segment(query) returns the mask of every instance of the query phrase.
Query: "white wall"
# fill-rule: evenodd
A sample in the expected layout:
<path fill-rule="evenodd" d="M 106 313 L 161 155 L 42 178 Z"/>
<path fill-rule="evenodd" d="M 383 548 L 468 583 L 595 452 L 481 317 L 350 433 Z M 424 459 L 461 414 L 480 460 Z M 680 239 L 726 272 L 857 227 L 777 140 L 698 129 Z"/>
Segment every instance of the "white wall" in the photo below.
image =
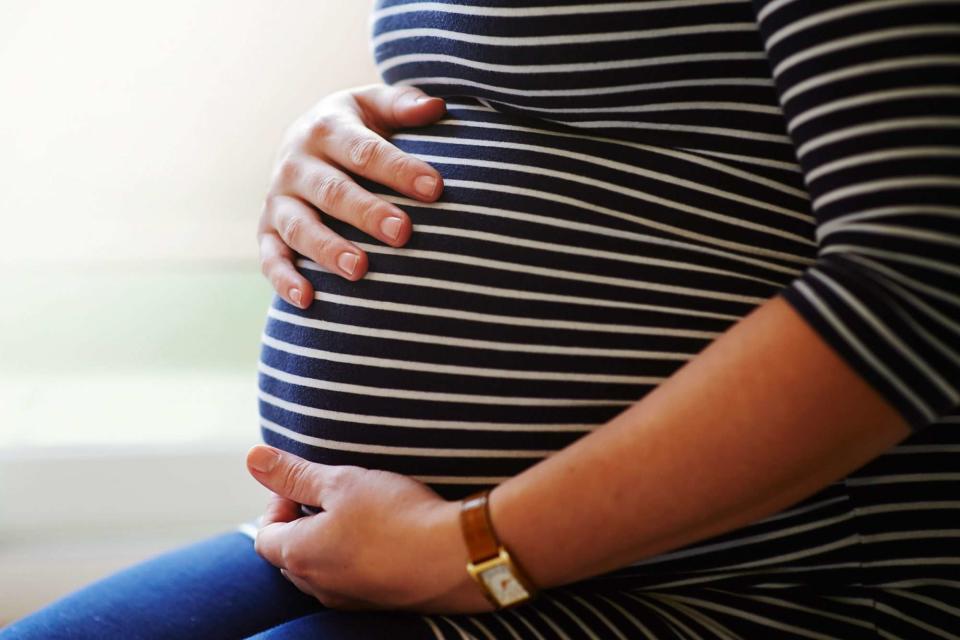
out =
<path fill-rule="evenodd" d="M 2 0 L 0 7 L 0 248 L 0 625 L 102 575 L 165 548 L 220 531 L 259 513 L 265 494 L 243 470 L 242 453 L 257 438 L 255 388 L 257 336 L 271 292 L 257 272 L 254 230 L 275 150 L 285 126 L 322 95 L 340 88 L 377 81 L 367 42 L 369 0 L 168 0 L 154 4 L 113 0 Z"/>
<path fill-rule="evenodd" d="M 285 126 L 325 92 L 376 80 L 367 40 L 369 0 L 172 0 L 150 3 L 119 0 L 4 0 L 0 5 L 0 177 L 0 209 L 6 238 L 19 237 L 22 242 L 6 242 L 0 260 L 7 264 L 23 261 L 205 257 L 249 259 L 254 252 L 251 229 L 266 183 L 274 149 Z"/>

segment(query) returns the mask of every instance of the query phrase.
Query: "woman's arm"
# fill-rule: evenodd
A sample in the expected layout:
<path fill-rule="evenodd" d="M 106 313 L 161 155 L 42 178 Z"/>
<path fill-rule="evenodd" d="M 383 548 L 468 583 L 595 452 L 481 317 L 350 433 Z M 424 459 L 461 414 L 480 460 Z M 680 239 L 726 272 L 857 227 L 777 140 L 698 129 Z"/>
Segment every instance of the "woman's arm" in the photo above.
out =
<path fill-rule="evenodd" d="M 903 438 L 957 407 L 960 396 L 960 105 L 960 4 L 934 1 L 827 3 L 805 0 L 753 0 L 754 11 L 818 225 L 819 260 L 779 295 L 752 312 L 645 398 L 610 423 L 496 488 L 491 495 L 491 516 L 504 541 L 541 585 L 555 585 L 600 573 L 747 524 L 781 510 L 855 470 Z"/>
<path fill-rule="evenodd" d="M 851 472 L 911 433 L 958 406 L 960 374 L 960 82 L 960 4 L 935 1 L 828 3 L 805 0 L 753 0 L 754 12 L 818 225 L 819 260 L 781 293 L 739 322 L 654 391 L 610 423 L 496 488 L 491 495 L 491 516 L 500 535 L 540 585 L 555 585 L 593 575 L 745 525 L 787 507 Z"/>
<path fill-rule="evenodd" d="M 490 497 L 491 516 L 498 534 L 539 586 L 550 587 L 589 577 L 671 549 L 747 525 L 794 503 L 859 467 L 909 434 L 909 427 L 896 411 L 840 359 L 787 303 L 778 296 L 754 311 L 629 410 L 556 454 L 496 487 Z"/>

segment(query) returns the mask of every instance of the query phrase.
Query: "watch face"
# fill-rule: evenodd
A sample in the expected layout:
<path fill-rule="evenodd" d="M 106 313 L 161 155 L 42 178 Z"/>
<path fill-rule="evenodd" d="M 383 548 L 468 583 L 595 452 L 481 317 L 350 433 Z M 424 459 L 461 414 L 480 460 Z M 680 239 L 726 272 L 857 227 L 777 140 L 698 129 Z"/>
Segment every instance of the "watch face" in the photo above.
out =
<path fill-rule="evenodd" d="M 488 569 L 481 574 L 483 582 L 501 605 L 506 606 L 525 599 L 530 595 L 516 579 L 505 564 Z"/>

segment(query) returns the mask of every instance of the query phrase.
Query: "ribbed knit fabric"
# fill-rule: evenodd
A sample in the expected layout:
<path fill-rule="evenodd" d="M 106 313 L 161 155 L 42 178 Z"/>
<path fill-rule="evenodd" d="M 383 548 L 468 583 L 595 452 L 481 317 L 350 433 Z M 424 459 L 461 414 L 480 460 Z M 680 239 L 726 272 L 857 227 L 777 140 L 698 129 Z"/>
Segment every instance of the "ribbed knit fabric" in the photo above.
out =
<path fill-rule="evenodd" d="M 782 295 L 833 349 L 906 418 L 915 433 L 899 446 L 801 503 L 751 526 L 555 591 L 520 609 L 481 616 L 424 616 L 437 638 L 894 638 L 951 637 L 960 627 L 960 526 L 960 439 L 957 416 L 960 382 L 960 3 L 955 1 L 651 0 L 644 2 L 387 2 L 372 13 L 372 50 L 385 83 L 414 85 L 448 100 L 448 116 L 435 124 L 398 133 L 390 140 L 439 169 L 446 185 L 440 201 L 425 205 L 363 179 L 358 182 L 409 212 L 415 231 L 404 248 L 387 247 L 328 215 L 323 221 L 369 252 L 370 272 L 354 284 L 303 259 L 298 263 L 318 292 L 307 312 L 274 299 L 265 331 L 259 377 L 264 440 L 315 461 L 386 469 L 417 477 L 451 500 L 513 476 L 612 418 L 653 388 L 744 315 L 774 295 Z"/>

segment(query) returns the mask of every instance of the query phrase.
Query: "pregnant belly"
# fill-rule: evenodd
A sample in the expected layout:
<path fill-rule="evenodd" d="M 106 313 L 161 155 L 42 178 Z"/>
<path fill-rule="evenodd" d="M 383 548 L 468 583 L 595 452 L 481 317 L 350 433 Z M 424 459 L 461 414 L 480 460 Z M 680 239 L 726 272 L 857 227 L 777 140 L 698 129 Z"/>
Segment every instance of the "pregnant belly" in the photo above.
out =
<path fill-rule="evenodd" d="M 266 442 L 318 462 L 386 469 L 419 478 L 450 500 L 501 482 L 598 427 L 655 387 L 729 326 L 798 275 L 815 254 L 806 198 L 790 170 L 686 151 L 606 140 L 472 106 L 450 104 L 445 121 L 394 136 L 394 144 L 434 165 L 445 179 L 444 196 L 427 206 L 366 181 L 359 182 L 407 211 L 415 226 L 406 247 L 393 249 L 330 217 L 325 222 L 368 252 L 370 268 L 364 279 L 351 283 L 303 259 L 298 266 L 318 292 L 310 310 L 300 310 L 275 297 L 264 330 L 259 379 L 262 434 Z"/>

